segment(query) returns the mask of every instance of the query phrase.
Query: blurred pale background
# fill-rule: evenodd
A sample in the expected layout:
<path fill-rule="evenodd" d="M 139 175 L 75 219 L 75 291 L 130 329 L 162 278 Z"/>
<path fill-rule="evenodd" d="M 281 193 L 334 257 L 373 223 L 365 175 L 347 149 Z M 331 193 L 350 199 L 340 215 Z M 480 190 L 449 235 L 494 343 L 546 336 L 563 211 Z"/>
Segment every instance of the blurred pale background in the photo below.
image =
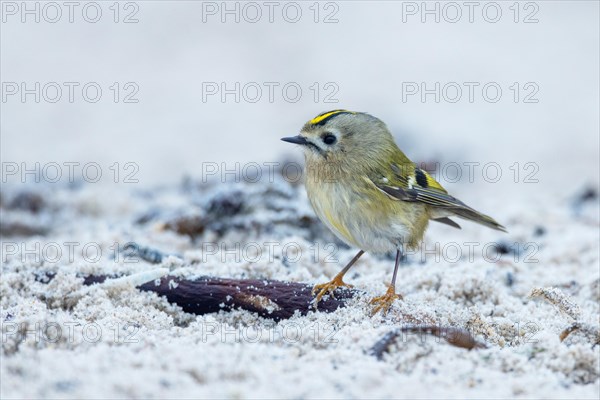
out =
<path fill-rule="evenodd" d="M 306 120 L 323 111 L 339 108 L 367 111 L 383 119 L 394 132 L 401 146 L 415 160 L 498 162 L 504 169 L 515 163 L 537 162 L 540 182 L 552 187 L 574 186 L 598 179 L 599 139 L 599 3 L 594 1 L 568 1 L 498 2 L 502 14 L 494 24 L 496 8 L 481 2 L 473 9 L 473 22 L 469 22 L 469 8 L 458 2 L 462 17 L 454 23 L 457 8 L 443 3 L 427 2 L 428 9 L 439 8 L 439 23 L 433 14 L 423 14 L 423 2 L 365 1 L 306 2 L 275 2 L 272 19 L 269 23 L 269 7 L 262 1 L 247 7 L 241 2 L 141 1 L 120 4 L 117 24 L 113 2 L 98 2 L 103 14 L 97 23 L 86 22 L 82 15 L 83 1 L 75 8 L 71 24 L 66 6 L 61 6 L 62 16 L 56 24 L 44 20 L 55 18 L 56 11 L 39 2 L 41 22 L 34 22 L 35 15 L 23 15 L 22 2 L 3 2 L 1 41 L 2 119 L 1 162 L 98 162 L 106 170 L 114 163 L 137 162 L 141 184 L 178 182 L 184 174 L 200 176 L 202 162 L 221 163 L 279 161 L 286 155 L 299 153 L 278 138 L 295 134 Z M 62 98 L 54 104 L 45 100 L 55 94 L 51 90 L 38 104 L 30 94 L 23 103 L 19 94 L 10 94 L 11 82 L 27 84 L 57 82 L 63 89 Z M 462 98 L 453 104 L 454 91 L 443 93 L 439 103 L 430 94 L 421 102 L 420 93 L 409 97 L 404 91 L 411 82 L 429 87 L 455 82 L 462 86 Z M 228 88 L 255 82 L 262 88 L 262 98 L 251 103 L 257 92 L 250 86 L 237 103 L 233 95 L 202 95 L 207 84 L 225 82 Z M 87 82 L 97 82 L 103 95 L 97 103 L 86 102 L 80 90 Z M 490 81 L 502 88 L 502 95 L 496 103 L 484 100 L 481 87 Z M 282 87 L 289 82 L 303 89 L 298 101 L 283 97 Z M 72 104 L 64 82 L 78 82 Z M 477 82 L 472 103 L 463 82 Z M 137 85 L 136 104 L 122 101 Z M 535 87 L 537 104 L 523 102 Z M 272 103 L 265 82 L 276 82 Z M 513 84 L 518 82 L 520 97 L 515 104 Z M 114 81 L 119 85 L 118 103 L 114 103 Z M 223 14 L 223 7 L 238 11 L 239 23 L 235 14 Z M 138 23 L 122 23 L 131 14 Z M 95 9 L 87 9 L 87 17 L 94 19 Z M 258 7 L 263 15 L 253 24 Z M 303 14 L 293 24 L 298 7 Z M 25 4 L 34 10 L 34 1 Z"/>

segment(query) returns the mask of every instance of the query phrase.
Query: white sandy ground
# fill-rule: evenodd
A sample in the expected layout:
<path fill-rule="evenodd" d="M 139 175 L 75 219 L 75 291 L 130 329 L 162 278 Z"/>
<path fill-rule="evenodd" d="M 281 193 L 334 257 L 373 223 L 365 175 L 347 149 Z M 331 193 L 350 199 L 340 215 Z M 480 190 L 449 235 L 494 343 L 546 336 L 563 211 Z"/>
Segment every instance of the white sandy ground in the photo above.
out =
<path fill-rule="evenodd" d="M 27 188 L 15 174 L 13 185 L 2 185 L 1 223 L 17 222 L 51 228 L 45 237 L 1 237 L 0 320 L 3 341 L 0 356 L 0 398 L 382 398 L 599 398 L 599 347 L 580 329 L 561 343 L 558 335 L 575 321 L 543 299 L 528 297 L 534 288 L 553 287 L 581 308 L 580 323 L 598 331 L 600 278 L 598 199 L 593 200 L 576 213 L 571 202 L 587 184 L 598 190 L 599 159 L 598 132 L 598 1 L 537 1 L 539 24 L 512 23 L 511 2 L 501 2 L 505 15 L 500 23 L 422 23 L 419 14 L 400 24 L 403 1 L 339 1 L 339 24 L 313 24 L 307 1 L 301 23 L 221 24 L 219 16 L 200 24 L 202 2 L 138 1 L 140 23 L 114 26 L 107 1 L 102 23 L 66 22 L 67 10 L 63 8 L 63 23 L 22 24 L 19 15 L 10 16 L 0 35 L 2 82 L 100 82 L 107 94 L 112 83 L 134 81 L 140 86 L 139 104 L 114 103 L 108 94 L 99 102 L 21 102 L 18 94 L 2 105 L 1 161 L 33 163 L 96 162 L 102 166 L 104 182 L 112 178 L 111 164 L 135 162 L 141 184 L 87 184 L 70 190 L 58 184 Z M 326 262 L 331 236 L 321 228 L 309 229 L 297 221 L 313 216 L 302 189 L 264 181 L 257 185 L 227 183 L 192 192 L 176 182 L 185 171 L 201 172 L 203 163 L 269 161 L 290 147 L 278 138 L 295 134 L 304 121 L 332 107 L 368 111 L 386 121 L 410 158 L 500 162 L 504 173 L 499 184 L 476 183 L 443 184 L 463 201 L 497 218 L 511 233 L 503 234 L 464 222 L 462 232 L 432 223 L 427 235 L 427 249 L 460 243 L 463 256 L 454 263 L 453 247 L 446 247 L 446 258 L 411 256 L 399 275 L 398 291 L 404 295 L 386 318 L 368 316 L 367 299 L 384 292 L 394 261 L 365 255 L 346 279 L 366 295 L 332 314 L 314 313 L 276 324 L 243 310 L 203 316 L 189 315 L 154 295 L 133 289 L 93 290 L 81 299 L 82 276 L 91 273 L 122 275 L 168 267 L 173 274 L 282 279 L 312 284 L 330 279 L 357 251 L 340 247 L 335 262 Z M 196 242 L 159 226 L 179 215 L 205 216 L 207 202 L 219 193 L 232 193 L 238 188 L 249 210 L 223 224 L 232 227 L 222 239 L 210 228 Z M 207 82 L 298 82 L 306 93 L 298 103 L 263 100 L 259 103 L 201 101 L 202 83 Z M 401 100 L 404 82 L 474 82 L 499 82 L 505 94 L 498 103 L 462 99 L 459 103 Z M 392 328 L 417 323 L 448 325 L 469 329 L 488 349 L 468 351 L 432 337 L 407 336 L 392 346 L 380 362 L 367 351 Z M 279 242 L 272 263 L 265 250 L 257 262 L 204 254 L 202 242 L 251 243 Z M 114 245 L 132 241 L 178 256 L 157 264 L 114 262 Z M 482 258 L 483 245 L 497 241 L 533 243 L 517 260 L 509 253 L 496 263 Z M 21 192 L 29 190 L 43 195 L 48 205 L 38 214 L 3 207 Z M 513 103 L 510 88 L 513 83 L 537 83 L 539 104 Z M 77 242 L 74 261 L 65 248 L 56 262 L 31 260 L 50 243 Z M 336 82 L 339 103 L 314 102 L 309 87 L 314 83 Z M 297 262 L 281 257 L 283 244 L 299 243 L 303 255 Z M 524 184 L 526 162 L 538 164 L 540 184 Z M 82 247 L 97 242 L 103 250 L 99 261 L 82 258 Z M 44 285 L 33 278 L 37 271 L 58 272 L 53 282 Z M 135 224 L 134 219 L 155 209 L 158 215 L 145 224 Z M 512 163 L 520 162 L 520 183 L 510 182 Z M 28 260 L 4 246 L 34 249 Z M 465 241 L 479 243 L 471 261 Z M 272 186 L 288 196 L 265 193 Z M 321 250 L 314 261 L 315 241 Z M 533 235 L 540 225 L 546 234 Z"/>
<path fill-rule="evenodd" d="M 3 222 L 18 220 L 52 227 L 45 237 L 4 237 L 0 309 L 2 325 L 1 398 L 500 398 L 598 398 L 600 387 L 599 346 L 592 343 L 597 340 L 600 292 L 598 199 L 583 205 L 576 214 L 571 204 L 579 189 L 536 203 L 535 212 L 526 212 L 530 204 L 513 204 L 500 196 L 481 198 L 478 205 L 508 226 L 507 235 L 464 222 L 462 231 L 432 225 L 427 236 L 427 248 L 441 247 L 436 254 L 412 255 L 400 271 L 398 290 L 405 296 L 386 317 L 369 317 L 368 299 L 384 292 L 394 261 L 365 255 L 348 276 L 348 281 L 366 293 L 332 314 L 314 312 L 277 323 L 243 310 L 200 316 L 187 314 L 158 296 L 131 288 L 95 289 L 80 297 L 83 280 L 75 275 L 100 274 L 130 274 L 162 267 L 182 276 L 214 275 L 224 277 L 265 278 L 313 283 L 325 281 L 353 256 L 355 249 L 340 248 L 333 254 L 340 262 L 326 262 L 328 234 L 318 226 L 312 234 L 296 222 L 304 216 L 312 216 L 302 186 L 293 187 L 278 178 L 275 182 L 218 184 L 197 188 L 189 184 L 145 188 L 85 186 L 74 189 L 36 186 L 30 189 L 45 196 L 46 205 L 38 215 L 22 210 L 2 209 Z M 206 215 L 206 204 L 217 196 L 241 199 L 244 209 L 234 217 L 222 217 L 223 225 L 239 224 L 219 239 L 211 228 L 195 241 L 163 228 L 164 223 L 179 215 Z M 405 335 L 392 344 L 380 362 L 368 352 L 372 346 L 392 328 L 420 323 L 465 328 L 489 348 L 469 351 L 431 336 Z M 115 241 L 121 245 L 131 240 L 173 255 L 158 265 L 113 260 Z M 528 297 L 534 288 L 550 288 L 579 307 L 578 323 L 585 327 L 560 342 L 559 334 L 575 321 L 546 300 Z M 13 243 L 21 250 L 76 240 L 74 261 L 65 253 L 55 262 L 40 262 L 13 252 Z M 484 244 L 498 241 L 528 243 L 534 248 L 516 256 L 508 253 L 495 263 L 481 255 Z M 229 249 L 241 242 L 241 253 L 206 255 L 202 242 L 226 243 Z M 88 242 L 97 242 L 103 251 L 100 261 L 82 258 L 81 249 Z M 48 285 L 35 280 L 36 271 L 58 273 Z M 2 196 L 5 207 L 22 187 L 7 187 Z M 146 224 L 135 224 L 134 219 L 154 209 L 156 217 Z M 455 193 L 467 201 L 473 185 L 455 186 Z M 242 251 L 252 241 L 263 247 L 262 255 Z M 302 253 L 297 261 L 293 248 L 282 255 L 283 244 L 296 243 Z M 447 243 L 461 243 L 461 258 L 454 263 L 455 255 Z M 277 242 L 272 261 L 267 253 L 266 242 Z M 471 260 L 464 242 L 478 242 Z M 546 230 L 540 237 L 533 234 L 538 226 Z M 314 261 L 315 241 L 320 249 Z"/>

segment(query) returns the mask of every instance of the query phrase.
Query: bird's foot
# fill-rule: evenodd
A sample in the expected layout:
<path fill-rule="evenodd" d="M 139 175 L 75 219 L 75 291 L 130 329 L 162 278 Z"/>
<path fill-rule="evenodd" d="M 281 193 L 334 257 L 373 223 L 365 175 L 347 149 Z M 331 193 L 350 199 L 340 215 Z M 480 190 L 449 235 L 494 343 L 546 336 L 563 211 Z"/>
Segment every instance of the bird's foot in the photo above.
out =
<path fill-rule="evenodd" d="M 374 307 L 371 313 L 372 316 L 376 314 L 381 311 L 384 316 L 386 315 L 389 309 L 395 300 L 402 300 L 403 296 L 399 294 L 395 293 L 395 287 L 391 285 L 388 288 L 388 289 L 384 295 L 377 297 L 372 299 L 369 304 L 374 305 Z"/>
<path fill-rule="evenodd" d="M 352 288 L 353 286 L 344 282 L 343 281 L 341 276 L 337 276 L 331 281 L 326 283 L 320 284 L 315 285 L 312 291 L 312 295 L 316 295 L 313 301 L 316 310 L 318 304 L 324 295 L 328 294 L 335 299 L 334 293 L 337 288 L 342 287 Z"/>

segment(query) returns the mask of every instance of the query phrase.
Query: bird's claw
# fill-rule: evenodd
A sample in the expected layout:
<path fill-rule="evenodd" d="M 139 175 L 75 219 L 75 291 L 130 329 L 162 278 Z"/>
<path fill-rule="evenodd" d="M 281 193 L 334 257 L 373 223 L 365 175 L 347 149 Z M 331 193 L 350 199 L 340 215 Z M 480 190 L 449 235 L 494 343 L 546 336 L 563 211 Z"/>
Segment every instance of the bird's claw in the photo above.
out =
<path fill-rule="evenodd" d="M 334 293 L 337 288 L 342 287 L 352 288 L 353 286 L 344 282 L 340 276 L 340 278 L 336 277 L 331 281 L 326 283 L 320 284 L 315 285 L 312 290 L 312 295 L 316 295 L 313 301 L 314 306 L 316 310 L 318 304 L 325 295 L 328 294 L 335 299 Z"/>
<path fill-rule="evenodd" d="M 403 296 L 399 294 L 395 293 L 395 289 L 393 286 L 389 286 L 387 292 L 383 295 L 374 298 L 368 303 L 375 306 L 371 312 L 371 316 L 373 316 L 382 310 L 382 314 L 385 316 L 389 310 L 395 300 L 402 300 Z"/>

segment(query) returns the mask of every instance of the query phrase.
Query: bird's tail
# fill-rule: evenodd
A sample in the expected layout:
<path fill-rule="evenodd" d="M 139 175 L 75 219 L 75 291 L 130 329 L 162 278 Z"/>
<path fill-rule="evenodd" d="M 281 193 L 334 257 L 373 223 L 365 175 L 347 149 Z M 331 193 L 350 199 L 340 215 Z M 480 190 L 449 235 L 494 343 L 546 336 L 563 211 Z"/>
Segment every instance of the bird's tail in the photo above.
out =
<path fill-rule="evenodd" d="M 463 207 L 452 210 L 455 215 L 464 219 L 472 221 L 493 229 L 498 230 L 503 232 L 507 232 L 506 228 L 500 224 L 491 217 L 475 210 L 469 207 Z"/>

